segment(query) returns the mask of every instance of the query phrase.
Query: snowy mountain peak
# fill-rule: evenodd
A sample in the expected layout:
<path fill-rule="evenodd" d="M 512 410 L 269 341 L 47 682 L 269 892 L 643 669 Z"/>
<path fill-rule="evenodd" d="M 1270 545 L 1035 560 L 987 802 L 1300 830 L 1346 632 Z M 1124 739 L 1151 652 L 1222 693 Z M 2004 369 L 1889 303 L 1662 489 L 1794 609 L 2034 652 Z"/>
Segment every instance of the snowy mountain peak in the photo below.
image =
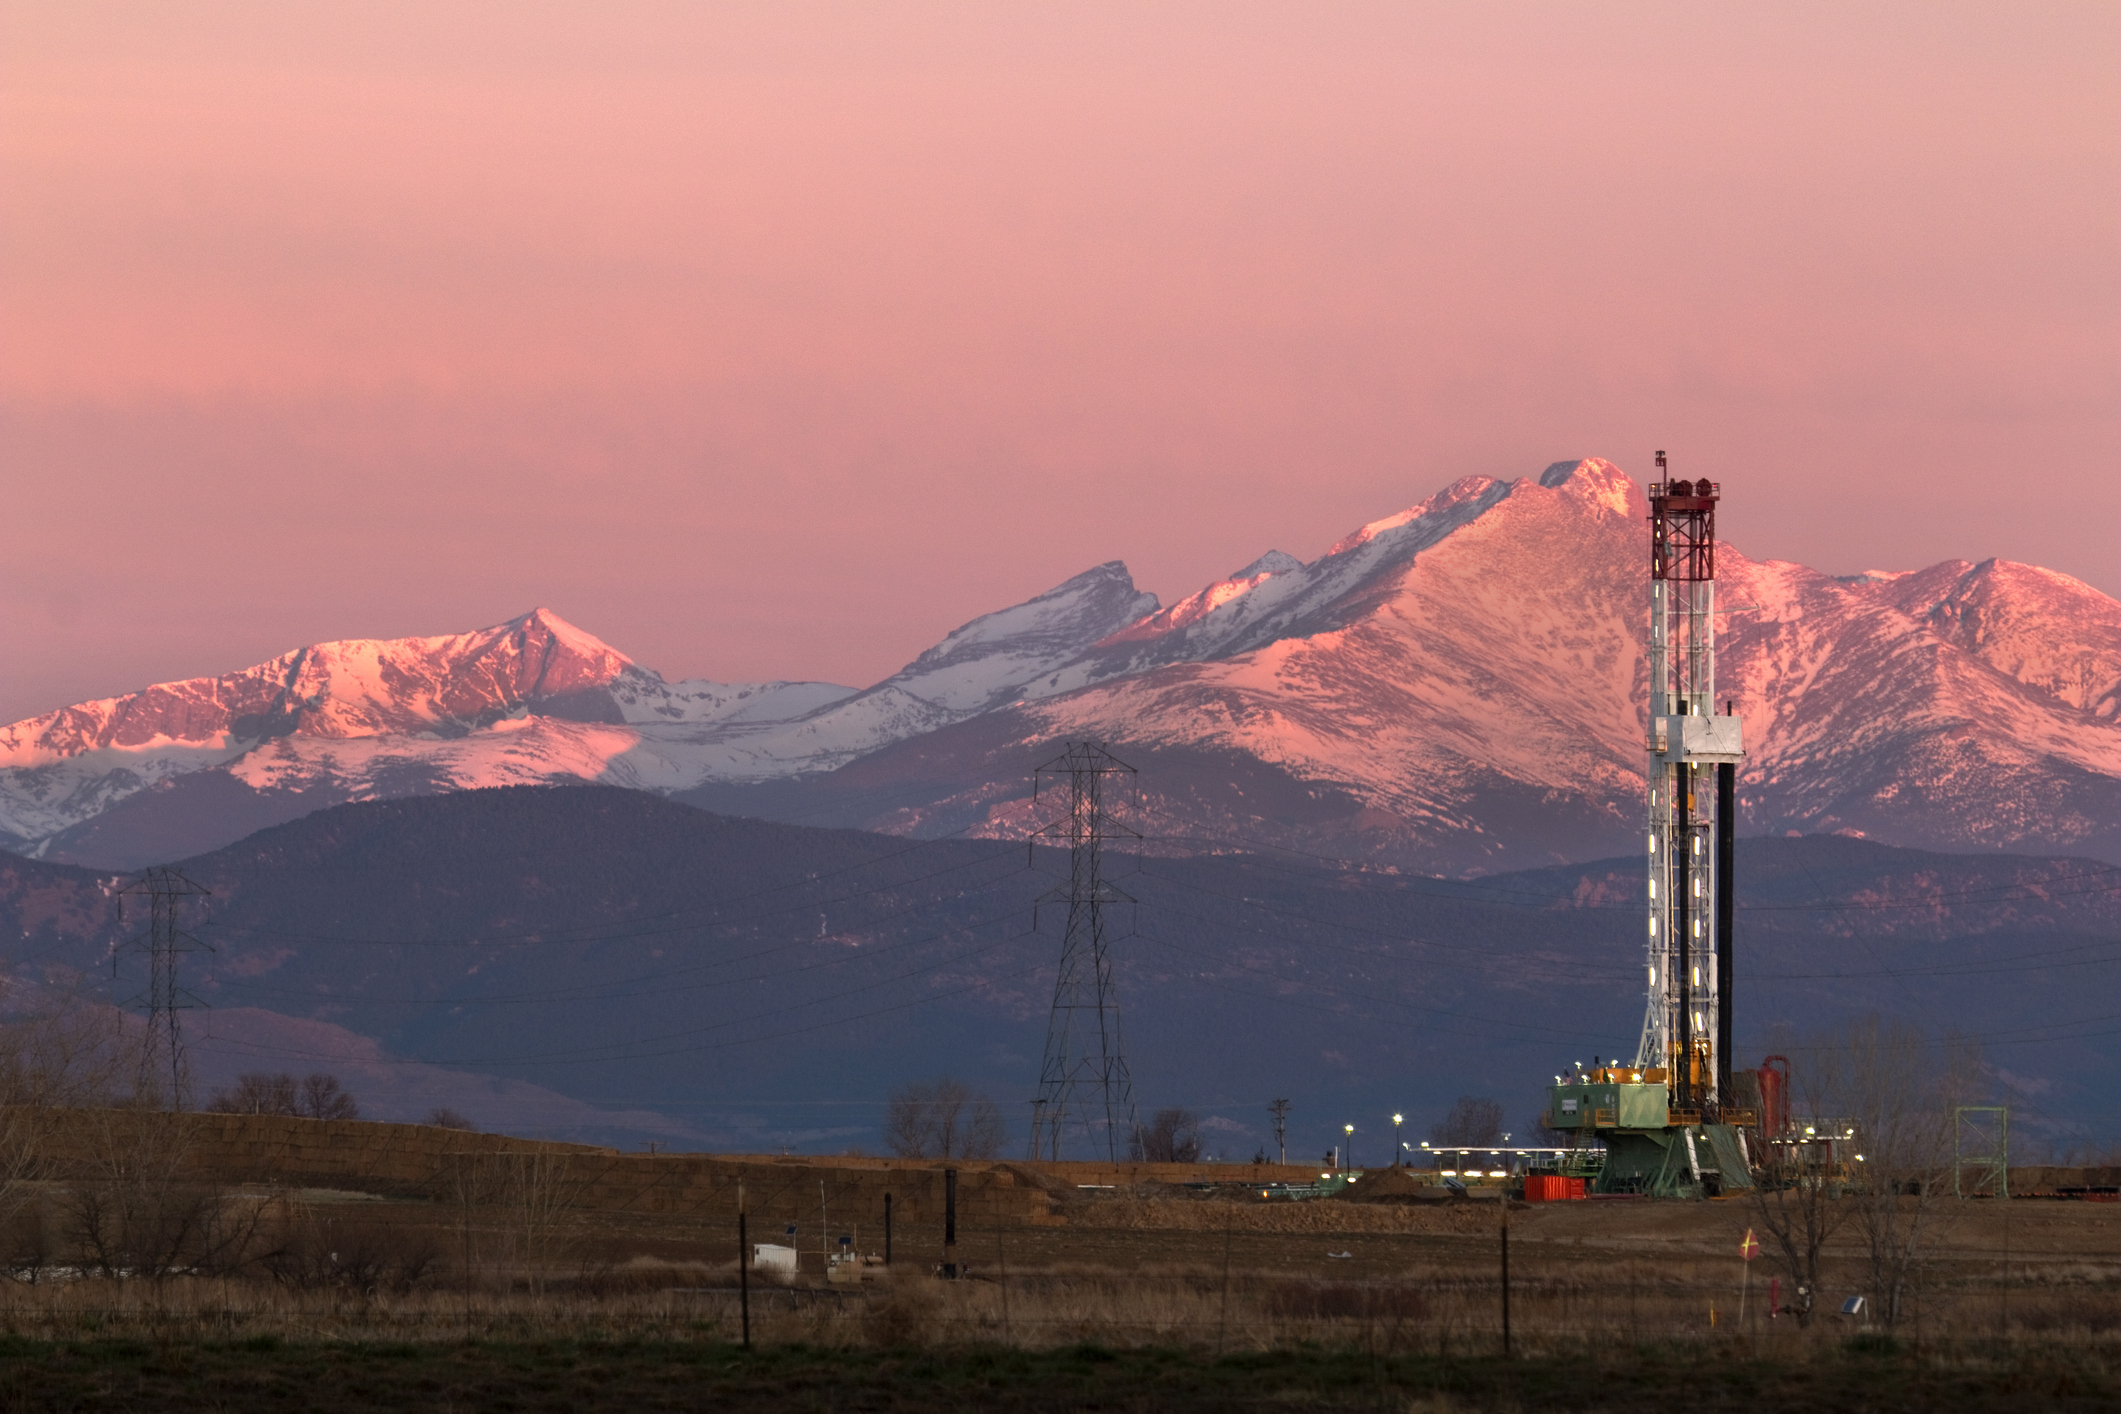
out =
<path fill-rule="evenodd" d="M 1995 671 L 2100 720 L 2113 721 L 2121 711 L 2121 620 L 2114 600 L 2067 574 L 2006 560 L 1990 559 L 1977 564 L 1955 560 L 1881 581 L 1868 590 Z"/>
<path fill-rule="evenodd" d="M 235 673 L 157 684 L 125 696 L 85 703 L 0 728 L 0 764 L 18 767 L 45 764 L 91 750 L 164 746 L 232 746 L 296 734 L 344 738 L 390 732 L 453 732 L 507 713 L 538 697 L 603 686 L 633 667 L 628 658 L 541 608 L 497 626 L 464 634 L 390 640 L 358 639 L 316 643 Z"/>
<path fill-rule="evenodd" d="M 78 705 L 0 730 L 0 833 L 15 848 L 97 863 L 182 857 L 215 809 L 236 833 L 337 801 L 525 782 L 588 780 L 664 792 L 739 792 L 716 800 L 874 799 L 878 781 L 893 781 L 890 813 L 851 811 L 839 821 L 895 829 L 1004 827 L 1025 754 L 1058 736 L 1108 739 L 1165 759 L 1170 791 L 1248 835 L 1423 868 L 1485 869 L 1504 859 L 1586 857 L 1631 846 L 1640 812 L 1646 506 L 1642 489 L 1610 461 L 1587 457 L 1509 481 L 1474 475 L 1351 533 L 1310 564 L 1273 551 L 1165 609 L 1115 560 L 961 627 L 866 691 L 825 683 L 670 683 L 545 608 L 468 635 L 320 643 L 245 670 Z M 2060 847 L 2121 856 L 2121 603 L 2066 575 L 1998 559 L 1835 577 L 1793 563 L 1750 560 L 1727 542 L 1718 561 L 1732 613 L 1718 680 L 1747 721 L 1741 804 L 1749 830 L 1860 830 L 1882 839 L 1944 848 Z"/>
<path fill-rule="evenodd" d="M 557 669 L 562 679 L 551 684 L 556 688 L 610 680 L 632 664 L 632 659 L 542 606 L 502 626 L 513 630 L 524 644 L 538 641 L 543 651 L 547 674 Z"/>
<path fill-rule="evenodd" d="M 976 618 L 955 630 L 884 683 L 952 712 L 975 710 L 1012 699 L 1029 683 L 1072 661 L 1109 634 L 1158 610 L 1157 596 L 1137 589 L 1124 562 L 1111 561 L 1088 570 L 1021 604 Z"/>
<path fill-rule="evenodd" d="M 1099 641 L 1096 647 L 1105 648 L 1157 639 L 1193 624 L 1276 576 L 1305 568 L 1300 561 L 1280 551 L 1270 551 L 1232 576 L 1211 584 L 1171 606 L 1148 615 Z"/>
<path fill-rule="evenodd" d="M 1270 550 L 1257 559 L 1228 577 L 1232 580 L 1248 579 L 1259 576 L 1286 573 L 1304 568 L 1303 562 L 1293 556 L 1277 550 Z"/>
<path fill-rule="evenodd" d="M 1540 487 L 1560 490 L 1606 512 L 1627 518 L 1647 514 L 1646 498 L 1638 484 L 1616 465 L 1602 458 L 1593 457 L 1571 462 L 1558 462 L 1549 466 L 1538 479 Z"/>
<path fill-rule="evenodd" d="M 1396 514 L 1366 524 L 1328 548 L 1326 558 L 1348 554 L 1412 526 L 1418 529 L 1427 529 L 1448 522 L 1452 528 L 1470 518 L 1490 505 L 1509 489 L 1507 485 L 1485 476 L 1476 475 L 1460 479 L 1436 494 Z"/>

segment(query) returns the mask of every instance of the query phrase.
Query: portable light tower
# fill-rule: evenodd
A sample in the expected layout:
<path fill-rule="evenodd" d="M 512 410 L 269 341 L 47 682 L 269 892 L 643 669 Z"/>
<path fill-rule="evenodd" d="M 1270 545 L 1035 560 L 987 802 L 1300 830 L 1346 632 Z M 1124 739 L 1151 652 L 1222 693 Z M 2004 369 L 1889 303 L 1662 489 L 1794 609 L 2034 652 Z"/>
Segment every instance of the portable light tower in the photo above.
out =
<path fill-rule="evenodd" d="M 1656 452 L 1657 480 L 1648 488 L 1651 528 L 1648 739 L 1647 1004 L 1635 1067 L 1665 1080 L 1676 1112 L 1713 1111 L 1728 1099 L 1730 1088 L 1730 1017 L 1725 1003 L 1731 984 L 1732 862 L 1735 822 L 1735 767 L 1744 755 L 1739 718 L 1716 714 L 1715 645 L 1715 515 L 1721 487 L 1713 481 L 1669 480 L 1665 452 Z"/>

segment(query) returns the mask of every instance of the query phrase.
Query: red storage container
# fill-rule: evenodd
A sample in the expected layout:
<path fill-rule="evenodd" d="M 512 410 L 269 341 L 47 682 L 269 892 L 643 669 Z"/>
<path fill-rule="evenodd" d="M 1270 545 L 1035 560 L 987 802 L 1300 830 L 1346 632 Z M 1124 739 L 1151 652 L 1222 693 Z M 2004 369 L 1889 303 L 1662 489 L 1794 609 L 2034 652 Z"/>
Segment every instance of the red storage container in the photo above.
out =
<path fill-rule="evenodd" d="M 1525 1202 L 1552 1202 L 1584 1197 L 1585 1180 L 1552 1175 L 1531 1175 L 1525 1179 Z"/>

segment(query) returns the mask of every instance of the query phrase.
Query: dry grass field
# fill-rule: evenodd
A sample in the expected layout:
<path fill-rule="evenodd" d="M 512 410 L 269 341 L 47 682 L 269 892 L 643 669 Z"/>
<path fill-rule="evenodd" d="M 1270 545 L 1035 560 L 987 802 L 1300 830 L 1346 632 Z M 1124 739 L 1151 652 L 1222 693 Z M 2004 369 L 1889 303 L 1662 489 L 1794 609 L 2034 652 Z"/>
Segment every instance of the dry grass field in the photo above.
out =
<path fill-rule="evenodd" d="M 1492 1195 L 1449 1199 L 1381 1174 L 1351 1199 L 1263 1200 L 1228 1168 L 1166 1172 L 966 1165 L 960 1184 L 956 1282 L 933 1274 L 943 1255 L 939 1164 L 628 1155 L 422 1132 L 426 1166 L 376 1160 L 378 1135 L 355 1134 L 367 1178 L 317 1155 L 285 1165 L 287 1119 L 207 1141 L 161 1117 L 122 1117 L 45 1140 L 41 1162 L 7 1184 L 0 1322 L 0 1408 L 216 1409 L 1097 1408 L 1625 1409 L 1679 1397 L 1711 1409 L 2100 1409 L 2121 1406 L 2121 1205 L 2073 1201 L 1939 1201 L 1927 1250 L 1894 1329 L 1829 1313 L 1866 1283 L 1864 1252 L 1848 1227 L 1828 1246 L 1817 1312 L 1807 1321 L 1767 1315 L 1773 1250 L 1744 1270 L 1738 1240 L 1760 1217 L 1742 1198 L 1689 1204 L 1627 1199 L 1510 1207 L 1510 1358 L 1502 1357 L 1501 1206 Z M 749 1352 L 735 1260 L 738 1177 L 753 1240 L 780 1242 L 792 1222 L 802 1263 L 791 1277 L 751 1276 Z M 844 1233 L 881 1252 L 884 1194 L 893 1194 L 892 1264 L 849 1284 L 824 1280 L 821 1248 Z"/>

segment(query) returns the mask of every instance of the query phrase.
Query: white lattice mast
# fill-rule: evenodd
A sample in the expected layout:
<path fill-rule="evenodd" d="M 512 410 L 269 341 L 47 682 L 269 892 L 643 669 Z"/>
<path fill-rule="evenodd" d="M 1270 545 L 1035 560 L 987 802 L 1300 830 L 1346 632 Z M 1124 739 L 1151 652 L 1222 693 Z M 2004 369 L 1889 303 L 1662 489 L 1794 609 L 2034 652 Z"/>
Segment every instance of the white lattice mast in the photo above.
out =
<path fill-rule="evenodd" d="M 1665 1071 L 1675 1110 L 1711 1109 L 1721 1103 L 1729 1084 L 1730 1019 L 1726 1002 L 1731 976 L 1731 867 L 1735 822 L 1735 764 L 1744 756 L 1738 718 L 1716 714 L 1715 643 L 1715 514 L 1721 487 L 1712 481 L 1668 480 L 1666 454 L 1656 453 L 1657 479 L 1649 488 L 1652 535 L 1650 588 L 1647 939 L 1648 1000 L 1636 1065 Z"/>
<path fill-rule="evenodd" d="M 1137 1129 L 1130 1074 L 1122 1036 L 1111 951 L 1118 932 L 1115 907 L 1135 902 L 1106 879 L 1101 845 L 1107 839 L 1135 839 L 1139 835 L 1111 818 L 1107 802 L 1108 784 L 1132 783 L 1136 771 L 1094 743 L 1077 742 L 1060 757 L 1038 768 L 1035 778 L 1067 776 L 1068 814 L 1039 833 L 1046 838 L 1065 839 L 1070 851 L 1070 881 L 1040 898 L 1040 905 L 1066 904 L 1066 921 L 1038 1093 L 1034 1103 L 1030 1149 L 1032 1158 L 1060 1159 L 1063 1128 L 1075 1128 L 1111 1162 L 1128 1155 Z"/>

